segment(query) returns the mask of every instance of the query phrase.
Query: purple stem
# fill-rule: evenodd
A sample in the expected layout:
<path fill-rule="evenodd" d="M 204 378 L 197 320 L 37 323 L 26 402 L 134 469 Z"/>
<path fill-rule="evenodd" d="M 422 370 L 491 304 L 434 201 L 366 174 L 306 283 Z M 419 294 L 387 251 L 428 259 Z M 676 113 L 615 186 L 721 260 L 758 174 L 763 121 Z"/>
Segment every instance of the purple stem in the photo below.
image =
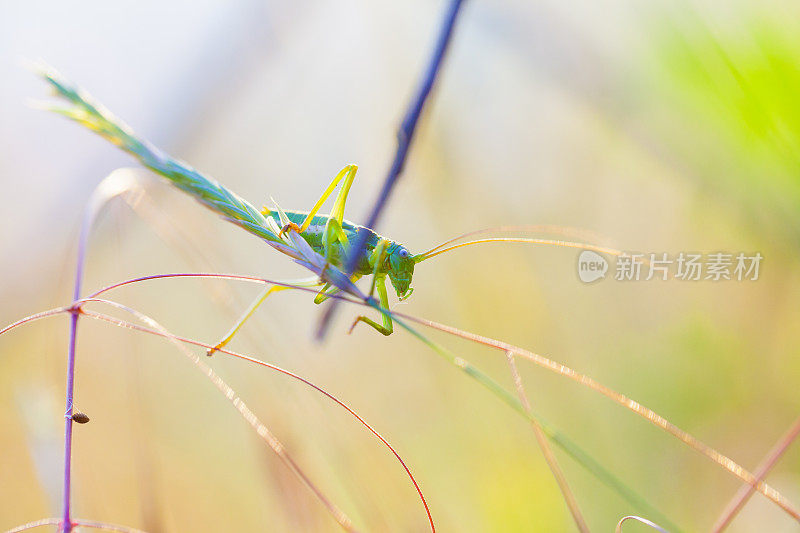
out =
<path fill-rule="evenodd" d="M 439 72 L 448 47 L 463 0 L 451 0 L 442 22 L 439 34 L 426 69 L 423 74 L 416 93 L 410 103 L 397 134 L 397 149 L 383 186 L 364 226 L 374 229 L 381 213 L 403 169 L 419 118 Z M 349 256 L 345 271 L 348 277 L 354 272 L 367 240 L 367 232 L 358 232 L 353 245 L 353 252 Z M 323 337 L 339 301 L 333 299 L 322 316 L 317 333 L 317 339 Z"/>
<path fill-rule="evenodd" d="M 75 304 L 71 312 L 67 367 L 66 400 L 65 423 L 63 498 L 63 516 L 60 531 L 67 533 L 71 533 L 73 528 L 71 517 L 71 459 L 73 422 L 72 417 L 73 412 L 74 378 L 78 320 L 80 315 L 80 306 Z M 77 302 L 80 298 L 88 237 L 95 214 L 94 206 L 90 204 L 85 213 L 82 224 L 78 247 L 76 271 L 73 294 L 73 302 Z"/>

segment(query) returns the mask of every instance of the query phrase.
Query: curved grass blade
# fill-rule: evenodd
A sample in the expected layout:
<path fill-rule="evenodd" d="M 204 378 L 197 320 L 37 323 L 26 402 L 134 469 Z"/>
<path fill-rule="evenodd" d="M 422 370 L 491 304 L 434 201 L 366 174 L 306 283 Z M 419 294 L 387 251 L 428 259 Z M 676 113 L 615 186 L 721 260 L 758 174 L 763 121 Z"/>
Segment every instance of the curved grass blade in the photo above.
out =
<path fill-rule="evenodd" d="M 755 475 L 758 481 L 763 480 L 800 434 L 800 417 L 794 420 L 792 425 L 774 446 L 758 466 Z M 725 529 L 745 505 L 756 489 L 753 485 L 748 484 L 741 487 L 733 497 L 729 503 L 719 516 L 712 529 L 713 533 L 720 533 Z"/>
<path fill-rule="evenodd" d="M 666 530 L 657 524 L 645 518 L 633 515 L 629 515 L 622 518 L 617 524 L 615 529 L 615 533 L 622 533 L 622 527 L 624 523 L 629 520 L 636 521 L 645 525 L 661 533 L 668 533 Z"/>
<path fill-rule="evenodd" d="M 663 513 L 605 468 L 600 463 L 534 412 L 527 412 L 524 406 L 515 396 L 474 366 L 437 345 L 400 319 L 404 318 L 417 321 L 425 326 L 424 320 L 382 309 L 376 302 L 367 303 L 340 295 L 333 295 L 334 298 L 359 305 L 372 307 L 382 313 L 388 313 L 404 328 L 447 360 L 478 381 L 515 410 L 531 422 L 539 424 L 545 434 L 549 438 L 601 482 L 616 492 L 624 499 L 643 512 L 658 517 L 661 522 L 668 523 L 673 530 L 680 531 Z M 125 285 L 158 279 L 185 278 L 201 278 L 210 277 L 255 283 L 269 283 L 283 286 L 287 284 L 250 276 L 223 274 L 190 273 L 186 274 L 160 274 L 127 280 L 110 285 L 97 291 L 86 299 L 91 299 Z M 313 289 L 302 287 L 293 287 L 297 290 L 316 294 Z"/>
<path fill-rule="evenodd" d="M 182 343 L 177 340 L 162 326 L 152 318 L 136 310 L 122 304 L 105 300 L 94 299 L 89 301 L 100 301 L 129 313 L 152 328 L 160 332 L 205 375 L 242 416 L 245 420 L 268 445 L 293 474 L 309 489 L 344 530 L 350 532 L 357 532 L 350 518 L 321 491 L 288 452 L 286 448 L 258 417 L 253 413 L 242 399 L 201 357 L 187 349 Z M 82 315 L 93 316 L 81 310 Z"/>
<path fill-rule="evenodd" d="M 430 347 L 438 354 L 478 381 L 511 407 L 533 423 L 538 423 L 547 436 L 600 481 L 641 511 L 658 518 L 661 522 L 669 524 L 674 531 L 681 530 L 661 512 L 604 467 L 596 460 L 534 412 L 526 412 L 525 407 L 516 397 L 480 370 L 461 358 L 456 356 L 428 339 L 400 318 L 408 319 L 424 325 L 429 325 L 428 321 L 400 313 L 390 311 L 380 307 L 378 303 L 373 301 L 365 302 L 338 295 L 333 295 L 339 300 L 373 308 L 381 313 L 388 314 L 402 327 Z M 226 279 L 257 283 L 269 283 L 286 286 L 285 284 L 248 276 L 191 273 L 193 274 L 163 274 L 127 280 L 106 287 L 89 296 L 93 298 L 119 287 L 138 282 L 179 277 L 206 277 L 211 276 Z M 301 291 L 316 293 L 312 288 L 296 287 Z"/>
<path fill-rule="evenodd" d="M 82 316 L 106 322 L 119 327 L 163 337 L 169 340 L 189 344 L 207 349 L 212 348 L 210 344 L 175 335 L 164 329 L 151 329 L 108 316 L 83 309 L 84 304 L 90 302 L 98 302 L 106 304 L 134 313 L 138 312 L 115 302 L 90 296 L 76 302 L 73 306 L 56 308 L 31 315 L 8 325 L 0 330 L 0 335 L 25 324 L 61 314 L 72 313 L 76 308 Z M 386 446 L 402 466 L 412 483 L 425 509 L 431 530 L 435 532 L 435 527 L 429 506 L 416 479 L 405 462 L 396 450 L 381 434 L 345 403 L 321 387 L 301 376 L 277 366 L 258 359 L 223 348 L 218 348 L 219 352 L 277 371 L 300 382 L 322 394 L 344 409 Z M 172 275 L 168 274 L 130 280 L 98 292 L 98 294 L 117 287 L 136 282 L 167 277 L 190 277 L 234 279 L 253 281 L 258 279 L 238 276 L 182 274 Z M 306 287 L 295 287 L 300 290 Z M 353 303 L 359 303 L 352 300 L 347 300 Z"/>
<path fill-rule="evenodd" d="M 613 400 L 617 403 L 641 416 L 672 435 L 721 466 L 742 480 L 750 484 L 789 514 L 797 519 L 800 515 L 782 494 L 766 483 L 756 480 L 755 476 L 737 463 L 673 424 L 656 413 L 625 396 L 566 366 L 542 356 L 507 343 L 461 330 L 453 327 L 394 311 L 383 309 L 374 301 L 364 302 L 337 295 L 336 298 L 361 305 L 368 305 L 383 314 L 387 314 L 418 338 L 424 342 L 429 342 L 425 337 L 408 326 L 401 318 L 477 343 L 501 350 L 505 353 L 510 351 L 541 366 L 571 379 Z M 157 278 L 217 276 L 224 279 L 281 284 L 258 278 L 245 276 L 206 274 L 164 274 L 120 282 L 96 292 L 94 296 L 123 285 Z M 445 358 L 463 369 L 467 362 L 448 353 Z M 511 395 L 513 407 L 519 410 L 523 406 Z M 497 384 L 502 392 L 501 398 L 511 394 Z M 299 288 L 309 293 L 314 292 L 310 289 Z M 445 355 L 437 350 L 445 350 L 436 346 L 437 353 Z M 660 519 L 663 523 L 668 521 Z"/>
<path fill-rule="evenodd" d="M 541 427 L 537 422 L 531 422 L 537 442 L 552 473 L 558 485 L 567 506 L 577 527 L 582 533 L 586 533 L 590 531 L 581 512 L 576 499 L 554 454 Z M 517 369 L 513 352 L 506 353 L 509 366 L 519 399 L 526 411 L 530 414 L 531 408 L 520 374 Z"/>
<path fill-rule="evenodd" d="M 424 507 L 431 530 L 435 533 L 435 525 L 428 504 L 416 479 L 406 463 L 392 445 L 375 429 L 351 408 L 335 396 L 319 386 L 297 374 L 261 360 L 223 348 L 218 348 L 217 351 L 239 359 L 275 370 L 301 382 L 322 394 L 344 409 L 385 445 L 398 461 L 405 471 L 412 483 Z M 82 310 L 82 314 L 88 317 L 105 321 L 117 326 L 163 337 L 175 342 L 184 343 L 208 349 L 213 347 L 209 344 L 172 334 L 164 328 L 156 329 L 149 329 L 93 312 Z M 97 298 L 88 298 L 81 301 L 81 304 L 89 302 L 98 302 L 107 304 L 132 313 L 139 318 L 145 316 L 138 312 L 116 302 Z"/>
<path fill-rule="evenodd" d="M 531 422 L 538 425 L 547 437 L 601 482 L 642 512 L 655 516 L 664 523 L 668 524 L 675 532 L 682 530 L 667 517 L 667 516 L 617 477 L 565 435 L 532 410 L 528 409 L 510 392 L 482 371 L 462 358 L 455 355 L 426 337 L 393 314 L 392 319 L 399 325 L 450 363 L 457 367 L 486 388 L 502 401 Z M 378 311 L 385 312 L 379 306 L 373 305 Z"/>
<path fill-rule="evenodd" d="M 782 494 L 731 459 L 648 408 L 620 393 L 601 384 L 590 377 L 576 371 L 571 368 L 540 355 L 502 341 L 464 331 L 454 327 L 392 311 L 391 316 L 396 321 L 401 317 L 419 324 L 474 342 L 505 352 L 511 352 L 540 366 L 570 379 L 603 395 L 654 424 L 722 467 L 741 480 L 749 484 L 776 504 L 796 520 L 800 521 L 800 513 Z M 376 307 L 382 313 L 387 311 Z"/>
<path fill-rule="evenodd" d="M 143 531 L 135 528 L 124 526 L 83 519 L 74 519 L 72 522 L 73 526 L 83 527 L 107 531 L 122 533 L 146 533 Z M 18 533 L 39 527 L 55 525 L 60 527 L 62 523 L 62 518 L 46 518 L 18 526 L 8 530 L 4 533 Z"/>

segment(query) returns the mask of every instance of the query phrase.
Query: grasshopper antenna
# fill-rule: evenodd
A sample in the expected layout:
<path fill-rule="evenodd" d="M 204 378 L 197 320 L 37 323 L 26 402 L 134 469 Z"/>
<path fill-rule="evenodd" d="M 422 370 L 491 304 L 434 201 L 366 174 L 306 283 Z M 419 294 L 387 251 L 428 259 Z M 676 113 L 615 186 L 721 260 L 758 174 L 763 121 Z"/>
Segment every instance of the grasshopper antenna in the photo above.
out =
<path fill-rule="evenodd" d="M 569 238 L 577 238 L 583 240 L 605 241 L 602 237 L 589 231 L 573 228 L 545 225 L 529 226 L 502 226 L 482 229 L 468 232 L 448 240 L 423 253 L 414 256 L 414 261 L 418 263 L 444 253 L 468 246 L 479 244 L 498 242 L 549 245 L 580 249 L 590 250 L 615 256 L 626 255 L 626 252 L 610 247 L 583 242 L 554 239 L 527 237 L 495 237 L 475 239 L 464 242 L 458 242 L 463 239 L 477 235 L 501 232 L 530 232 L 554 234 Z"/>

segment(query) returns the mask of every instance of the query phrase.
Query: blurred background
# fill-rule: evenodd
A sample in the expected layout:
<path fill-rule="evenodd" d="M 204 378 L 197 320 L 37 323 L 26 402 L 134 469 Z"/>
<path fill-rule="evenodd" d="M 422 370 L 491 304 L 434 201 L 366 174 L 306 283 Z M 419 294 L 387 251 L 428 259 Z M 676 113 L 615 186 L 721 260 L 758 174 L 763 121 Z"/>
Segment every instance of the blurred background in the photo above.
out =
<path fill-rule="evenodd" d="M 591 229 L 618 248 L 646 252 L 760 252 L 765 258 L 756 282 L 579 282 L 576 250 L 492 243 L 447 254 L 417 266 L 414 296 L 396 309 L 513 343 L 562 362 L 639 401 L 749 469 L 754 467 L 800 412 L 797 383 L 800 376 L 800 177 L 800 8 L 796 2 L 474 1 L 467 2 L 447 63 L 417 137 L 409 163 L 378 230 L 419 253 L 461 232 L 503 224 L 553 224 Z M 83 206 L 102 177 L 133 160 L 79 127 L 27 105 L 48 92 L 24 64 L 42 58 L 85 88 L 142 135 L 260 205 L 271 197 L 287 208 L 308 209 L 338 170 L 351 161 L 360 165 L 346 217 L 364 220 L 394 152 L 394 131 L 429 50 L 445 3 L 428 0 L 321 2 L 87 0 L 79 4 L 47 1 L 4 2 L 0 9 L 0 183 L 4 196 L 0 237 L 0 323 L 70 302 L 76 243 Z M 337 525 L 202 375 L 167 342 L 83 319 L 78 344 L 76 406 L 93 420 L 75 429 L 73 501 L 76 515 L 153 531 L 337 531 Z M 402 330 L 386 339 L 367 327 L 345 334 L 358 309 L 343 305 L 323 344 L 311 340 L 321 312 L 308 294 L 281 293 L 270 299 L 231 347 L 298 372 L 347 402 L 398 448 L 421 484 L 440 531 L 570 531 L 575 528 L 526 421 Z M 219 354 L 209 362 L 242 396 L 315 481 L 365 531 L 424 531 L 427 519 L 412 486 L 392 456 L 346 414 L 317 393 L 276 373 Z M 562 377 L 519 360 L 520 371 L 535 409 L 686 530 L 708 530 L 740 484 L 733 476 L 641 418 Z M 0 337 L 0 529 L 60 513 L 67 319 L 59 316 Z M 167 272 L 218 271 L 281 279 L 307 274 L 268 247 L 156 180 L 135 208 L 118 199 L 103 212 L 91 240 L 85 292 L 128 277 Z M 138 284 L 110 295 L 150 315 L 174 332 L 214 343 L 261 288 L 243 284 L 178 280 Z M 556 449 L 571 486 L 592 530 L 610 531 L 621 517 L 638 511 Z M 799 531 L 798 524 L 758 494 L 732 524 L 730 531 Z M 430 334 L 510 388 L 514 387 L 503 353 Z M 800 502 L 800 446 L 788 451 L 767 479 L 791 501 Z"/>

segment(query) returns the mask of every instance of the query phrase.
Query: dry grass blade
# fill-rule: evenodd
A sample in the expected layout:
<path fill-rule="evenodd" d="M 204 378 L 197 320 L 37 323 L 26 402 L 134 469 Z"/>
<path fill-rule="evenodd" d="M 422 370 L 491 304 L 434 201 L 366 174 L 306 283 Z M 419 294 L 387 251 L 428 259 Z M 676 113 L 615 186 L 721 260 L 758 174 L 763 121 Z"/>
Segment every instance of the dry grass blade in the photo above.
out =
<path fill-rule="evenodd" d="M 139 529 L 118 525 L 81 519 L 72 520 L 73 526 L 83 527 L 122 533 L 147 533 Z M 47 518 L 21 525 L 6 531 L 5 533 L 16 533 L 35 528 L 44 526 L 53 525 L 60 526 L 63 520 L 59 518 Z"/>
<path fill-rule="evenodd" d="M 468 332 L 446 325 L 394 311 L 393 315 L 458 337 L 525 358 L 542 367 L 573 380 L 590 389 L 600 393 L 659 427 L 724 468 L 741 480 L 754 487 L 795 519 L 800 521 L 800 513 L 782 494 L 731 459 L 670 422 L 660 415 L 622 394 L 599 383 L 590 377 L 545 357 L 505 342 Z"/>
<path fill-rule="evenodd" d="M 65 313 L 69 311 L 71 307 L 59 307 L 30 315 L 6 326 L 0 329 L 0 335 L 1 335 L 15 328 L 30 322 L 36 321 L 40 319 Z"/>
<path fill-rule="evenodd" d="M 31 522 L 9 529 L 4 533 L 16 533 L 27 530 L 49 525 L 61 525 L 61 518 L 47 518 Z"/>
<path fill-rule="evenodd" d="M 580 510 L 576 499 L 570 488 L 568 483 L 565 477 L 541 427 L 537 421 L 531 419 L 531 423 L 537 442 L 541 449 L 547 463 L 560 489 L 566 504 L 572 516 L 579 531 L 586 533 L 589 529 Z M 524 389 L 521 377 L 516 366 L 513 352 L 506 352 L 508 362 L 519 398 L 527 413 L 531 414 L 531 406 Z"/>
<path fill-rule="evenodd" d="M 664 523 L 670 522 L 668 518 L 609 471 L 560 432 L 548 424 L 533 411 L 526 411 L 521 402 L 511 393 L 507 391 L 477 368 L 460 358 L 454 356 L 434 343 L 399 319 L 401 315 L 370 304 L 341 295 L 332 295 L 332 298 L 363 306 L 369 305 L 380 312 L 391 315 L 396 322 L 447 360 L 483 385 L 500 399 L 522 414 L 530 421 L 535 421 L 540 425 L 547 436 L 600 481 L 612 489 L 629 502 L 653 514 L 659 515 Z M 267 283 L 275 285 L 290 286 L 284 283 L 249 276 L 225 274 L 180 273 L 176 274 L 160 274 L 127 280 L 110 285 L 94 293 L 91 298 L 125 285 L 159 279 L 184 278 L 205 278 L 209 277 L 256 283 Z M 292 286 L 300 290 L 312 292 L 312 289 Z M 673 529 L 678 530 L 678 527 L 673 525 Z M 422 319 L 414 319 L 418 322 Z"/>
<path fill-rule="evenodd" d="M 60 314 L 69 313 L 75 308 L 79 309 L 80 314 L 87 317 L 107 322 L 120 327 L 163 337 L 172 340 L 208 349 L 213 347 L 209 344 L 175 335 L 165 330 L 156 330 L 147 328 L 105 315 L 88 311 L 82 308 L 83 304 L 89 302 L 98 302 L 120 307 L 118 303 L 98 298 L 89 297 L 76 302 L 74 306 L 56 308 L 26 317 L 11 324 L 0 330 L 0 335 L 24 324 Z M 275 370 L 301 382 L 324 395 L 344 409 L 381 441 L 400 463 L 409 477 L 425 509 L 431 530 L 435 532 L 435 527 L 430 509 L 419 485 L 408 466 L 392 445 L 375 429 L 351 408 L 329 392 L 303 377 L 264 361 L 222 348 L 218 348 L 219 352 Z M 168 274 L 135 279 L 113 285 L 95 293 L 97 295 L 117 287 L 135 282 L 161 278 L 184 277 L 213 277 L 215 278 L 265 282 L 259 279 L 245 276 L 200 274 Z M 365 305 L 362 303 L 337 296 L 349 302 Z M 303 286 L 295 288 L 306 290 Z"/>
<path fill-rule="evenodd" d="M 662 522 L 671 523 L 667 517 L 605 468 L 596 460 L 533 411 L 526 411 L 521 401 L 477 368 L 462 359 L 451 354 L 428 339 L 399 319 L 399 315 L 379 307 L 369 305 L 380 312 L 389 314 L 406 330 L 479 383 L 530 421 L 536 421 L 548 437 L 591 474 L 630 503 L 654 515 L 659 515 Z M 97 291 L 92 296 L 82 301 L 88 301 L 101 294 L 125 285 L 160 279 L 185 278 L 211 278 L 241 281 L 260 284 L 267 283 L 275 285 L 290 286 L 284 283 L 250 276 L 224 274 L 189 273 L 178 273 L 174 274 L 160 274 L 131 279 L 116 283 Z M 110 317 L 101 317 L 110 323 L 120 326 L 161 335 L 163 334 Z M 332 295 L 337 299 L 363 306 L 370 304 L 341 295 Z M 176 340 L 206 347 L 210 345 L 176 337 Z M 260 362 L 265 365 L 307 382 L 301 378 L 266 363 Z M 309 288 L 291 286 L 302 291 L 312 292 Z M 82 309 L 82 314 L 90 316 L 93 314 Z M 679 530 L 678 526 L 671 524 L 672 529 Z M 238 355 L 232 352 L 224 351 L 232 355 Z"/>
<path fill-rule="evenodd" d="M 511 392 L 506 389 L 479 368 L 427 338 L 404 321 L 396 313 L 391 315 L 396 324 L 400 326 L 429 347 L 445 360 L 463 372 L 517 412 L 530 421 L 538 423 L 547 437 L 602 483 L 615 492 L 638 509 L 646 509 L 649 513 L 659 516 L 664 523 L 668 523 L 676 531 L 681 530 L 669 518 L 595 459 L 581 448 L 563 433 L 550 424 L 542 417 L 532 410 L 527 411 L 518 398 Z M 377 307 L 380 312 L 388 314 L 389 312 Z"/>
<path fill-rule="evenodd" d="M 426 512 L 431 531 L 436 531 L 430 509 L 419 485 L 406 463 L 392 445 L 375 429 L 351 408 L 332 394 L 310 381 L 298 375 L 270 363 L 223 348 L 218 348 L 219 352 L 272 369 L 299 381 L 319 392 L 344 409 L 385 445 L 398 461 L 405 471 L 414 486 Z M 149 329 L 111 317 L 82 309 L 81 313 L 85 316 L 111 323 L 117 326 L 141 332 L 160 336 L 174 342 L 189 344 L 207 349 L 211 348 L 210 344 L 205 343 L 175 335 L 164 329 Z M 107 304 L 130 312 L 139 313 L 113 301 L 96 298 L 90 298 L 81 301 L 81 303 L 96 302 Z"/>
<path fill-rule="evenodd" d="M 95 521 L 91 521 L 82 519 L 73 520 L 73 524 L 76 526 L 97 529 L 122 533 L 147 533 L 141 530 L 124 526 L 113 525 Z"/>
<path fill-rule="evenodd" d="M 783 435 L 757 468 L 755 476 L 758 481 L 763 480 L 769 472 L 775 465 L 781 457 L 800 434 L 800 416 L 793 423 L 789 430 Z M 741 487 L 723 511 L 713 527 L 713 531 L 716 533 L 723 531 L 730 523 L 737 514 L 744 506 L 755 491 L 754 485 L 747 484 Z"/>
<path fill-rule="evenodd" d="M 245 403 L 227 383 L 215 373 L 213 369 L 198 356 L 189 350 L 156 321 L 136 310 L 115 302 L 104 300 L 101 301 L 129 313 L 139 320 L 165 335 L 172 344 L 177 348 L 202 372 L 237 410 L 248 423 L 256 432 L 270 447 L 289 469 L 312 492 L 344 530 L 351 532 L 356 531 L 350 518 L 329 499 L 310 479 L 286 450 L 282 443 L 269 430 L 248 407 Z M 81 311 L 88 316 L 93 316 L 88 313 Z M 119 325 L 125 325 L 118 321 Z"/>

